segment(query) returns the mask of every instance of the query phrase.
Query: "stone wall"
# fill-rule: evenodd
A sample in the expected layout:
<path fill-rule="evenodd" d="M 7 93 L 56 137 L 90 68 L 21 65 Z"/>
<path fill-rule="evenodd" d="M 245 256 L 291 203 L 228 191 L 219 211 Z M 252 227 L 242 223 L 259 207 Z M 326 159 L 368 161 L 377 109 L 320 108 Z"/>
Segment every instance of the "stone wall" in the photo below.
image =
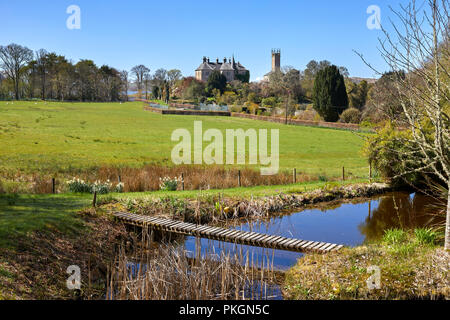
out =
<path fill-rule="evenodd" d="M 221 111 L 211 111 L 189 110 L 182 110 L 162 109 L 154 108 L 146 106 L 145 105 L 144 110 L 150 111 L 162 114 L 183 115 L 187 115 L 208 116 L 231 116 L 231 112 Z"/>
<path fill-rule="evenodd" d="M 313 121 L 294 119 L 288 119 L 288 124 L 293 125 L 313 126 L 318 127 L 336 128 L 340 129 L 355 130 L 361 130 L 360 126 L 357 124 L 342 123 L 334 122 L 325 122 Z M 278 123 L 285 123 L 285 117 L 275 117 L 252 115 L 253 114 L 234 113 L 233 111 L 232 116 L 237 117 L 257 120 L 273 122 Z"/>

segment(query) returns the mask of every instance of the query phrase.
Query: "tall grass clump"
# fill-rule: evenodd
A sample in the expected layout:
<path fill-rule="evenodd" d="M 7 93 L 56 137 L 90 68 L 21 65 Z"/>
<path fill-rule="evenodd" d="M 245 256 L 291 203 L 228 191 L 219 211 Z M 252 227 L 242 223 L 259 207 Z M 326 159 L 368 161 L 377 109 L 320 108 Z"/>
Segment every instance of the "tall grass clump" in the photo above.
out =
<path fill-rule="evenodd" d="M 430 228 L 418 228 L 414 230 L 414 232 L 416 240 L 419 244 L 426 245 L 434 245 L 437 237 L 437 233 Z"/>
<path fill-rule="evenodd" d="M 407 232 L 401 229 L 394 228 L 392 229 L 385 230 L 385 232 L 383 236 L 383 241 L 389 245 L 395 245 L 403 243 L 407 240 Z"/>

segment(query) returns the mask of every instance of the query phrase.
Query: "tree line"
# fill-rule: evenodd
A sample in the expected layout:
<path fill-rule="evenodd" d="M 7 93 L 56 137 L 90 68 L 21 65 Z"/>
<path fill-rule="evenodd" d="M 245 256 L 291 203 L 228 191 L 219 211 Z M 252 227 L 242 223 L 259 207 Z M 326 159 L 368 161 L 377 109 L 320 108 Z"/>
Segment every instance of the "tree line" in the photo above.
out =
<path fill-rule="evenodd" d="M 97 66 L 93 60 L 83 59 L 75 64 L 64 56 L 41 49 L 35 52 L 27 47 L 12 43 L 6 46 L 0 46 L 0 99 L 34 99 L 68 101 L 112 102 L 117 101 L 128 101 L 128 92 L 132 89 L 145 93 L 145 98 L 149 98 L 149 94 L 153 92 L 154 98 L 168 100 L 175 82 L 182 77 L 181 71 L 175 69 L 171 70 L 159 69 L 152 75 L 150 69 L 143 65 L 137 65 L 129 71 L 116 69 L 107 65 Z"/>

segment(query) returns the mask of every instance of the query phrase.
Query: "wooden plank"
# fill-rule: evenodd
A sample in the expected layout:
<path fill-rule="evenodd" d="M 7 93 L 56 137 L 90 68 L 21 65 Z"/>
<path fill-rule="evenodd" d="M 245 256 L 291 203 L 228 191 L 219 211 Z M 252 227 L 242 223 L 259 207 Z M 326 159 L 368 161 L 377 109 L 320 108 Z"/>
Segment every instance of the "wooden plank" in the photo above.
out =
<path fill-rule="evenodd" d="M 251 240 L 253 241 L 251 242 L 260 242 L 260 240 L 266 235 L 262 234 L 260 234 Z"/>
<path fill-rule="evenodd" d="M 278 245 L 281 246 L 285 246 L 283 245 L 292 239 L 290 238 L 284 238 L 280 241 L 279 241 Z"/>
<path fill-rule="evenodd" d="M 324 251 L 328 252 L 332 250 L 336 247 L 338 246 L 335 244 L 330 245 L 332 246 L 327 247 Z"/>
<path fill-rule="evenodd" d="M 227 232 L 226 232 L 222 234 L 221 233 L 221 237 L 226 238 L 228 238 L 230 234 L 234 233 L 234 230 L 227 230 Z"/>
<path fill-rule="evenodd" d="M 253 236 L 255 236 L 251 233 L 247 232 L 243 232 L 242 235 L 239 236 L 239 238 L 243 241 L 245 241 Z"/>
<path fill-rule="evenodd" d="M 333 244 L 327 243 L 324 244 L 326 245 L 321 246 L 320 249 L 322 251 L 327 250 L 325 249 L 332 245 Z"/>
<path fill-rule="evenodd" d="M 198 234 L 203 234 L 203 231 L 207 229 L 209 227 L 207 226 L 203 226 L 199 227 L 193 230 Z"/>
<path fill-rule="evenodd" d="M 223 229 L 215 233 L 216 236 L 221 237 L 230 232 L 232 231 L 227 229 Z"/>
<path fill-rule="evenodd" d="M 300 249 L 303 244 L 307 243 L 307 241 L 303 240 L 299 240 L 295 245 L 295 247 Z"/>
<path fill-rule="evenodd" d="M 277 241 L 283 238 L 282 236 L 271 236 L 273 237 L 269 240 L 268 241 L 269 244 L 272 245 Z"/>
<path fill-rule="evenodd" d="M 254 234 L 252 235 L 245 240 L 251 242 L 256 238 L 259 237 L 259 234 Z"/>
<path fill-rule="evenodd" d="M 331 244 L 324 242 L 326 243 L 323 243 L 319 246 L 316 247 L 316 250 L 323 251 L 323 247 L 324 248 L 330 245 Z"/>
<path fill-rule="evenodd" d="M 287 245 L 288 247 L 288 248 L 292 249 L 296 247 L 296 243 L 297 245 L 301 240 L 296 239 L 292 239 L 295 240 L 291 242 Z"/>
<path fill-rule="evenodd" d="M 240 231 L 239 230 L 235 230 L 230 234 L 227 236 L 231 239 L 232 238 L 236 238 L 236 236 L 240 234 Z"/>
<path fill-rule="evenodd" d="M 306 247 L 304 248 L 308 250 L 312 250 L 312 248 L 313 248 L 318 244 L 320 243 L 315 241 L 313 242 L 311 243 L 313 244 L 311 244 Z"/>
<path fill-rule="evenodd" d="M 324 242 L 320 242 L 320 243 L 312 249 L 315 251 L 320 251 L 318 252 L 322 251 L 321 248 L 328 243 Z"/>
<path fill-rule="evenodd" d="M 267 246 L 268 242 L 272 236 L 273 235 L 266 235 L 258 241 L 265 243 Z"/>
<path fill-rule="evenodd" d="M 170 229 L 179 224 L 181 223 L 178 221 L 174 221 L 172 222 L 171 222 L 165 225 L 166 228 Z"/>
<path fill-rule="evenodd" d="M 290 239 L 288 242 L 284 243 L 284 247 L 289 248 L 290 248 L 290 245 L 298 241 L 296 240 L 298 239 Z"/>

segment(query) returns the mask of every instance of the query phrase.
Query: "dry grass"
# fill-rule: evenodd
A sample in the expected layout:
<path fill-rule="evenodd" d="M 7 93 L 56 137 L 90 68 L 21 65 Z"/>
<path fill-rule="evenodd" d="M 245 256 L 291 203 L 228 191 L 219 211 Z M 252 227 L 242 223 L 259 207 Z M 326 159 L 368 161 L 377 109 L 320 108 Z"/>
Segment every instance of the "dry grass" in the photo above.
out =
<path fill-rule="evenodd" d="M 20 171 L 14 172 L 3 172 L 0 179 L 6 186 L 0 187 L 0 193 L 25 193 L 44 194 L 52 192 L 52 178 L 55 177 L 57 183 L 56 187 L 58 192 L 65 192 L 65 181 L 75 177 L 92 182 L 96 180 L 118 182 L 120 178 L 125 185 L 124 192 L 132 192 L 155 191 L 160 189 L 160 178 L 169 177 L 180 177 L 183 173 L 185 190 L 200 190 L 234 188 L 238 186 L 238 173 L 239 169 L 220 166 L 189 166 L 185 165 L 169 167 L 158 165 L 148 165 L 141 168 L 121 167 L 103 167 L 87 170 L 76 170 L 55 174 L 43 173 L 26 174 Z M 282 171 L 277 175 L 267 176 L 262 176 L 258 170 L 243 168 L 241 172 L 241 183 L 242 187 L 268 185 L 285 185 L 293 183 L 292 172 Z M 317 181 L 319 177 L 298 172 L 296 178 L 299 183 L 304 182 Z M 182 188 L 180 183 L 178 190 Z"/>
<path fill-rule="evenodd" d="M 127 255 L 122 249 L 114 266 L 110 268 L 108 280 L 108 299 L 127 300 L 217 300 L 266 299 L 272 296 L 275 283 L 273 268 L 268 259 L 262 266 L 252 261 L 248 254 L 245 257 L 238 253 L 223 252 L 219 254 L 215 254 L 213 249 L 209 248 L 202 256 L 198 254 L 194 257 L 179 246 L 160 244 L 156 250 L 137 251 Z"/>
<path fill-rule="evenodd" d="M 117 181 L 119 174 L 125 185 L 125 192 L 129 192 L 150 191 L 159 190 L 160 178 L 166 177 L 181 177 L 182 173 L 184 176 L 186 190 L 198 190 L 228 188 L 238 187 L 238 169 L 227 169 L 221 166 L 211 166 L 207 167 L 197 166 L 182 166 L 167 167 L 156 165 L 149 165 L 142 168 L 122 168 L 122 169 L 107 167 L 103 167 L 99 169 L 96 178 L 102 180 L 110 179 L 112 181 Z M 246 168 L 241 170 L 241 182 L 242 186 L 272 185 L 280 185 L 292 183 L 292 173 L 284 172 L 271 176 L 262 176 L 259 171 Z M 296 176 L 298 182 L 314 181 L 318 178 L 300 173 Z"/>

